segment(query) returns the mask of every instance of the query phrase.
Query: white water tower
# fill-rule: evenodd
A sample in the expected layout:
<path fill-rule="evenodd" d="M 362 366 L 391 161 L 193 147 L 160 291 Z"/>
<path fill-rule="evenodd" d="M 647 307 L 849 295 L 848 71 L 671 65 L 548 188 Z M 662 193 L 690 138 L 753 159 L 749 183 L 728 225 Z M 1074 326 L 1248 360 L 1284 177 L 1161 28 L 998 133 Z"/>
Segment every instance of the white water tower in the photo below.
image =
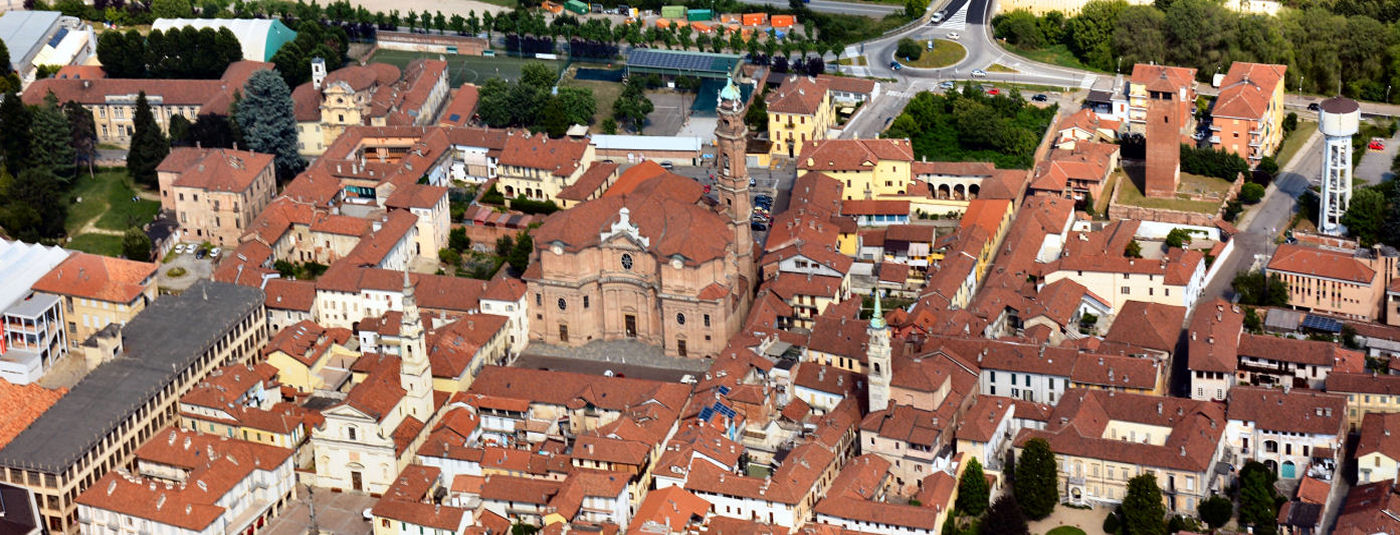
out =
<path fill-rule="evenodd" d="M 1339 96 L 1322 101 L 1319 108 L 1319 130 L 1324 135 L 1321 207 L 1319 216 L 1320 232 L 1333 235 L 1344 235 L 1345 229 L 1340 222 L 1349 204 L 1352 186 L 1352 136 L 1358 132 L 1360 115 L 1359 106 L 1356 101 Z"/>

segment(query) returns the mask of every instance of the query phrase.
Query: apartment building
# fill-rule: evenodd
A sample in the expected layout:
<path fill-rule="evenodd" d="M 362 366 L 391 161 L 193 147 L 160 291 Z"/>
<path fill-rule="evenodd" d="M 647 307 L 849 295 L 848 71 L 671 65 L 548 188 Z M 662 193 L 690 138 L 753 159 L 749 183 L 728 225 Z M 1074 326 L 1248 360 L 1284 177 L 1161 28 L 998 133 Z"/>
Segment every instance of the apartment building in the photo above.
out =
<path fill-rule="evenodd" d="M 157 168 L 162 209 L 174 212 L 187 241 L 209 242 L 222 247 L 237 245 L 253 221 L 271 202 L 277 190 L 273 155 L 217 148 L 207 149 L 175 146 Z"/>
<path fill-rule="evenodd" d="M 810 171 L 820 172 L 842 183 L 842 200 L 869 199 L 907 194 L 914 187 L 912 167 L 915 159 L 908 139 L 833 139 L 831 140 L 809 141 L 801 145 L 797 161 L 799 174 Z"/>
<path fill-rule="evenodd" d="M 77 497 L 79 525 L 82 533 L 110 533 L 123 532 L 198 535 L 214 533 L 251 533 L 274 518 L 297 497 L 293 449 L 254 443 L 211 434 L 168 428 L 159 432 L 134 452 L 134 466 L 118 468 L 107 473 Z"/>
<path fill-rule="evenodd" d="M 1113 223 L 1100 230 L 1071 232 L 1058 258 L 1046 266 L 1044 279 L 1047 284 L 1063 279 L 1070 279 L 1081 284 L 1094 294 L 1107 301 L 1116 313 L 1127 301 L 1143 301 L 1192 308 L 1204 290 L 1206 270 L 1204 255 L 1200 251 L 1172 248 L 1154 258 L 1137 258 L 1128 256 L 1124 250 L 1135 238 L 1139 221 L 1126 220 Z"/>
<path fill-rule="evenodd" d="M 1059 468 L 1058 488 L 1061 500 L 1078 505 L 1092 504 L 1110 507 L 1120 504 L 1126 495 L 1129 479 L 1142 474 L 1153 474 L 1162 490 L 1168 514 L 1194 515 L 1200 501 L 1223 489 L 1221 477 L 1214 469 L 1225 453 L 1226 418 L 1224 409 L 1217 404 L 1177 398 L 1074 389 L 1068 392 L 1055 408 L 1045 430 L 1021 430 L 1014 442 L 1018 456 L 1029 439 L 1038 438 L 1046 440 L 1057 457 Z"/>
<path fill-rule="evenodd" d="M 230 64 L 221 78 L 214 80 L 80 78 L 48 78 L 37 80 L 21 95 L 25 105 L 41 105 L 48 93 L 52 92 L 60 102 L 76 101 L 92 113 L 98 142 L 126 147 L 130 143 L 134 128 L 133 122 L 138 94 L 144 91 L 157 124 L 167 133 L 171 116 L 180 115 L 193 124 L 199 115 L 215 114 L 227 115 L 236 91 L 241 90 L 254 72 L 274 69 L 273 63 L 243 60 Z"/>
<path fill-rule="evenodd" d="M 1225 438 L 1234 460 L 1230 463 L 1239 466 L 1250 460 L 1263 463 L 1281 479 L 1301 478 L 1315 457 L 1335 462 L 1345 446 L 1346 434 L 1346 400 L 1344 396 L 1305 390 L 1287 391 L 1280 389 L 1240 386 L 1231 390 L 1228 396 L 1226 415 L 1228 420 Z"/>
<path fill-rule="evenodd" d="M 1243 328 L 1244 313 L 1240 307 L 1222 299 L 1218 298 L 1196 309 L 1188 327 L 1188 370 L 1191 376 L 1190 391 L 1192 400 L 1225 400 L 1227 392 L 1237 383 L 1235 372 L 1238 365 L 1238 349 Z"/>
<path fill-rule="evenodd" d="M 1349 429 L 1353 431 L 1360 429 L 1364 418 L 1370 413 L 1400 413 L 1400 375 L 1380 375 L 1369 373 L 1331 373 L 1325 382 L 1325 390 L 1330 393 L 1345 395 L 1347 399 L 1347 419 Z"/>
<path fill-rule="evenodd" d="M 585 139 L 551 139 L 543 133 L 531 135 L 527 132 L 509 131 L 497 162 L 496 171 L 498 179 L 497 189 L 509 200 L 523 195 L 527 200 L 542 201 L 554 200 L 561 191 L 578 181 L 587 169 L 587 163 L 595 159 L 596 148 Z"/>
<path fill-rule="evenodd" d="M 1233 62 L 1220 85 L 1220 91 L 1210 112 L 1212 118 L 1210 143 L 1213 148 L 1238 155 L 1254 166 L 1265 156 L 1274 155 L 1283 138 L 1284 98 L 1285 93 L 1284 82 L 1286 65 Z"/>
<path fill-rule="evenodd" d="M 808 141 L 827 139 L 827 130 L 832 127 L 834 112 L 831 103 L 831 98 L 824 85 L 813 78 L 793 75 L 768 97 L 767 105 L 769 138 L 772 142 L 770 154 L 790 157 L 796 157 Z"/>
<path fill-rule="evenodd" d="M 262 291 L 254 288 L 200 280 L 180 295 L 159 299 L 125 325 L 113 339 L 86 349 L 92 352 L 102 351 L 105 361 L 0 451 L 0 480 L 31 489 L 40 501 L 44 524 L 50 533 L 78 533 L 79 523 L 76 498 L 110 470 L 127 465 L 137 447 L 173 422 L 179 397 L 218 366 L 247 361 L 267 340 Z"/>
<path fill-rule="evenodd" d="M 58 247 L 14 241 L 0 240 L 0 279 L 6 282 L 0 286 L 0 316 L 4 317 L 3 327 L 0 331 L 0 378 L 16 384 L 28 384 L 38 380 L 56 362 L 68 353 L 68 340 L 72 335 L 64 330 L 65 316 L 60 298 L 50 294 L 34 292 L 31 287 L 46 276 L 54 268 L 68 259 L 71 252 Z"/>
<path fill-rule="evenodd" d="M 1357 479 L 1359 484 L 1392 480 L 1396 479 L 1400 468 L 1400 413 L 1368 413 L 1363 419 L 1360 438 L 1354 455 L 1357 467 Z"/>
<path fill-rule="evenodd" d="M 1328 375 L 1335 372 L 1358 373 L 1365 371 L 1365 356 L 1361 351 L 1348 350 L 1335 343 L 1320 341 L 1295 339 L 1245 333 L 1240 336 L 1237 350 L 1238 360 L 1235 379 L 1242 384 L 1318 389 L 1323 387 Z"/>
<path fill-rule="evenodd" d="M 135 261 L 79 252 L 75 252 L 33 285 L 35 291 L 56 295 L 62 300 L 66 318 L 67 340 L 74 349 L 101 329 L 111 324 L 124 325 L 148 307 L 157 297 L 156 275 L 158 264 Z"/>
<path fill-rule="evenodd" d="M 1339 315 L 1369 321 L 1381 320 L 1381 307 L 1388 285 L 1395 279 L 1397 255 L 1385 248 L 1366 249 L 1362 248 L 1352 249 L 1307 246 L 1298 244 L 1282 244 L 1275 251 L 1266 268 L 1270 275 L 1277 275 L 1288 284 L 1290 307 Z"/>

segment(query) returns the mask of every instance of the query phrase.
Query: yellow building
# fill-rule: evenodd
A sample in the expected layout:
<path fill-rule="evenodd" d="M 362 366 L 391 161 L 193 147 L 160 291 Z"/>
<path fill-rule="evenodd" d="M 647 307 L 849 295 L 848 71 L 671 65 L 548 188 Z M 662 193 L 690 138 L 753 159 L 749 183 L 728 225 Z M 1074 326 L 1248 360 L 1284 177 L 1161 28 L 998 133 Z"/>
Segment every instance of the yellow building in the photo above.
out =
<path fill-rule="evenodd" d="M 1369 373 L 1329 373 L 1325 382 L 1325 390 L 1330 393 L 1347 395 L 1347 419 L 1349 429 L 1353 431 L 1359 430 L 1366 415 L 1372 413 L 1400 413 L 1400 375 L 1373 375 Z"/>
<path fill-rule="evenodd" d="M 181 428 L 283 448 L 296 449 L 308 438 L 307 411 L 294 404 L 281 402 L 280 385 L 274 380 L 278 369 L 266 363 L 252 364 L 234 364 L 217 369 L 180 399 Z"/>
<path fill-rule="evenodd" d="M 1357 480 L 1359 484 L 1391 480 L 1397 478 L 1397 466 L 1400 466 L 1400 413 L 1387 414 L 1375 413 L 1365 416 L 1361 431 L 1361 435 L 1355 454 L 1357 461 Z"/>
<path fill-rule="evenodd" d="M 813 78 L 794 75 L 767 99 L 768 124 L 769 138 L 772 142 L 770 155 L 795 157 L 800 154 L 805 144 L 811 141 L 827 139 L 827 131 L 831 128 L 834 112 L 830 95 L 825 84 Z"/>
<path fill-rule="evenodd" d="M 311 393 L 318 390 L 342 391 L 350 381 L 349 368 L 360 355 L 352 332 L 343 328 L 325 328 L 310 321 L 301 321 L 278 332 L 263 351 L 267 363 L 277 369 L 277 380 L 282 384 L 293 388 L 302 393 Z"/>
<path fill-rule="evenodd" d="M 885 198 L 909 194 L 914 185 L 912 170 L 914 158 L 910 142 L 906 139 L 834 139 L 821 141 L 809 141 L 802 144 L 798 164 L 799 173 L 814 171 L 820 172 L 840 182 L 843 186 L 842 200 Z"/>
<path fill-rule="evenodd" d="M 1220 92 L 1211 111 L 1212 120 L 1210 141 L 1213 148 L 1237 154 L 1254 166 L 1265 156 L 1274 154 L 1283 138 L 1282 122 L 1284 117 L 1284 81 L 1286 66 L 1280 65 L 1234 62 L 1220 85 Z"/>
<path fill-rule="evenodd" d="M 430 359 L 433 371 L 433 387 L 435 391 L 451 393 L 464 392 L 470 387 L 476 376 L 485 365 L 505 365 L 508 317 L 485 314 L 470 314 L 429 333 L 428 339 Z"/>
<path fill-rule="evenodd" d="M 497 188 L 508 200 L 523 196 L 530 200 L 562 202 L 556 199 L 561 191 L 577 182 L 587 170 L 585 163 L 595 159 L 595 147 L 585 139 L 550 139 L 543 133 L 531 135 L 527 132 L 510 131 L 499 157 L 496 170 L 498 179 Z"/>
<path fill-rule="evenodd" d="M 71 347 L 77 347 L 98 331 L 110 324 L 124 325 L 147 307 L 157 297 L 156 273 L 158 264 L 106 257 L 80 252 L 75 252 L 33 285 L 32 290 L 60 296 L 64 302 L 68 339 Z"/>
<path fill-rule="evenodd" d="M 297 87 L 292 93 L 297 124 L 299 153 L 310 156 L 321 155 L 349 126 L 400 126 L 433 124 L 450 91 L 447 62 L 439 60 L 419 59 L 410 63 L 401 71 L 397 67 L 382 63 L 349 66 L 327 73 L 324 61 L 312 61 L 312 80 Z"/>

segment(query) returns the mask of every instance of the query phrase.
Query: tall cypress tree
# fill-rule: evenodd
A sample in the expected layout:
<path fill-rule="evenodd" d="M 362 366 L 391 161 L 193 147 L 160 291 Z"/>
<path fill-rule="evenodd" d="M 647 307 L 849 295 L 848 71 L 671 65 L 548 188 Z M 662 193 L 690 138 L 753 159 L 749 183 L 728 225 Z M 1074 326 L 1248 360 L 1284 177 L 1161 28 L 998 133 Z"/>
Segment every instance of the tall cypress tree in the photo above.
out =
<path fill-rule="evenodd" d="M 240 100 L 234 113 L 245 143 L 249 150 L 274 155 L 279 180 L 288 180 L 305 168 L 305 162 L 298 153 L 296 124 L 290 89 L 283 79 L 275 71 L 263 70 L 253 74 L 246 84 Z"/>
<path fill-rule="evenodd" d="M 1045 518 L 1052 512 L 1058 500 L 1058 485 L 1057 464 L 1048 442 L 1040 438 L 1034 438 L 1027 442 L 1020 457 L 1017 461 L 1013 489 L 1018 502 L 1027 517 L 1033 520 Z"/>
<path fill-rule="evenodd" d="M 70 125 L 67 118 L 58 106 L 57 99 L 51 91 L 45 97 L 44 104 L 33 111 L 33 119 L 30 131 L 31 145 L 30 164 L 39 167 L 47 167 L 60 177 L 67 178 L 72 176 L 71 172 L 75 161 L 75 153 Z"/>
<path fill-rule="evenodd" d="M 969 459 L 967 468 L 965 468 L 959 483 L 959 494 L 956 501 L 956 509 L 962 513 L 971 516 L 979 516 L 986 510 L 989 504 L 990 492 L 982 466 L 976 457 Z"/>
<path fill-rule="evenodd" d="M 138 96 L 133 123 L 134 130 L 127 159 L 128 172 L 135 182 L 152 186 L 158 185 L 156 169 L 170 151 L 169 142 L 154 117 L 145 94 L 143 90 Z"/>
<path fill-rule="evenodd" d="M 91 112 L 75 101 L 70 100 L 63 105 L 63 111 L 69 123 L 75 159 L 75 163 L 82 162 L 86 163 L 91 176 L 95 162 L 96 150 L 96 136 L 95 125 Z"/>
<path fill-rule="evenodd" d="M 17 175 L 28 158 L 30 150 L 30 142 L 29 131 L 32 120 L 29 110 L 24 106 L 19 95 L 12 91 L 4 95 L 3 102 L 0 102 L 0 152 L 3 152 L 5 168 L 13 175 Z"/>
<path fill-rule="evenodd" d="M 1162 500 L 1162 494 L 1154 475 L 1147 473 L 1132 478 L 1129 482 L 1127 493 L 1122 504 L 1124 526 L 1127 532 L 1133 535 L 1166 535 L 1166 527 L 1164 521 L 1166 513 Z"/>

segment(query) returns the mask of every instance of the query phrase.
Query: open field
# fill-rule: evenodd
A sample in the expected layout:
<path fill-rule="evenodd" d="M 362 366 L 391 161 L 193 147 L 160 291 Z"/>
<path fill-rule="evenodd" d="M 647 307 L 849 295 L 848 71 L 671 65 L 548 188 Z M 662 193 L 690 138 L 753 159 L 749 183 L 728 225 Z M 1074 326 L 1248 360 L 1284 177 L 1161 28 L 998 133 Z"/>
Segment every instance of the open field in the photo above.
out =
<path fill-rule="evenodd" d="M 73 236 L 90 223 L 100 229 L 121 232 L 133 226 L 139 226 L 152 220 L 159 209 L 159 203 L 142 198 L 132 199 L 138 196 L 124 169 L 116 168 L 100 169 L 92 178 L 80 171 L 71 195 L 76 201 L 70 208 L 64 227 Z"/>
<path fill-rule="evenodd" d="M 468 83 L 480 84 L 493 77 L 499 77 L 507 81 L 515 81 L 520 77 L 521 69 L 526 62 L 537 61 L 549 65 L 557 70 L 562 69 L 563 61 L 529 59 L 502 55 L 492 56 L 446 55 L 423 52 L 416 52 L 393 50 L 377 50 L 371 59 L 372 61 L 386 63 L 402 68 L 415 59 L 424 58 L 437 59 L 441 57 L 448 61 L 449 85 L 455 87 Z"/>
<path fill-rule="evenodd" d="M 1220 202 L 1195 201 L 1178 197 L 1173 199 L 1149 198 L 1144 196 L 1141 189 L 1136 180 L 1124 175 L 1119 177 L 1117 181 L 1117 202 L 1122 204 L 1150 208 L 1158 208 L 1212 214 L 1219 210 Z M 1186 188 L 1188 183 L 1188 174 L 1182 173 L 1182 188 Z M 1122 170 L 1114 173 L 1122 175 Z M 1208 179 L 1217 181 L 1224 182 L 1217 179 Z M 1191 179 L 1193 184 L 1195 179 Z"/>
<path fill-rule="evenodd" d="M 89 233 L 74 237 L 65 247 L 93 254 L 114 257 L 120 257 L 122 253 L 122 236 L 114 235 Z"/>
<path fill-rule="evenodd" d="M 563 85 L 590 89 L 593 93 L 596 104 L 596 111 L 590 130 L 594 132 L 601 132 L 600 126 L 603 121 L 612 116 L 614 103 L 622 91 L 623 87 L 622 83 L 614 82 L 587 80 L 576 80 L 571 78 L 566 80 Z"/>
<path fill-rule="evenodd" d="M 929 41 L 925 40 L 919 42 L 921 46 L 925 47 L 924 51 L 919 58 L 913 61 L 899 60 L 903 65 L 919 68 L 938 68 L 945 67 L 955 64 L 966 56 L 966 49 L 961 45 L 952 41 L 940 39 L 933 40 L 934 46 L 932 50 L 926 48 Z"/>
<path fill-rule="evenodd" d="M 1002 45 L 1006 51 L 1032 60 L 1044 63 L 1077 69 L 1099 72 L 1103 72 L 1088 66 L 1079 61 L 1062 43 L 1035 50 L 1028 50 L 1013 46 Z"/>

